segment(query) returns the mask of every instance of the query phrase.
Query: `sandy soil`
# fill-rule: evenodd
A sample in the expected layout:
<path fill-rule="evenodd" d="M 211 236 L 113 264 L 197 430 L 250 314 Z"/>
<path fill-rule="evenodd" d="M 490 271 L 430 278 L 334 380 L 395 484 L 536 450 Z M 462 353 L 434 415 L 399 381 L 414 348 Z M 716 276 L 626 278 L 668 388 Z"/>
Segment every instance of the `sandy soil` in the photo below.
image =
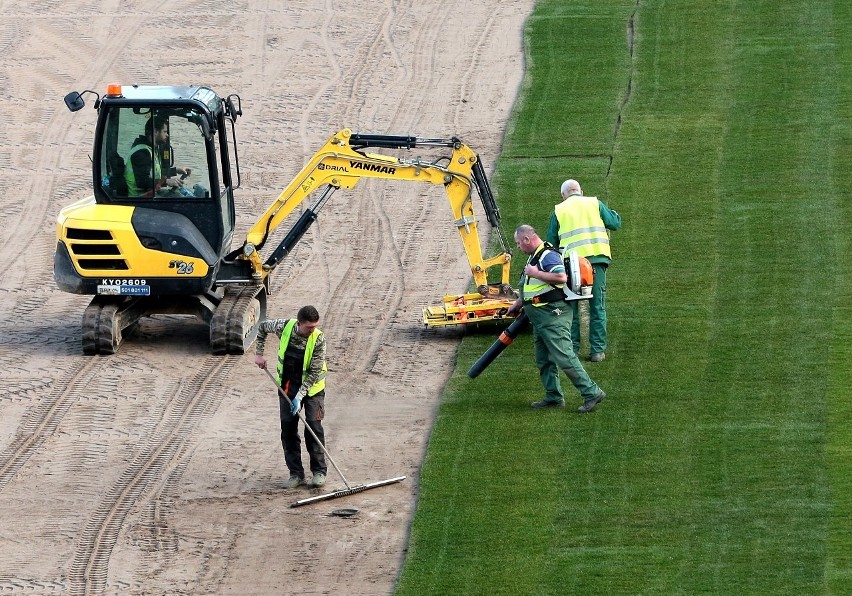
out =
<path fill-rule="evenodd" d="M 293 510 L 292 501 L 345 486 L 332 468 L 325 491 L 280 488 L 287 475 L 281 450 L 274 388 L 250 357 L 209 356 L 206 325 L 186 317 L 153 317 L 112 357 L 83 357 L 79 339 L 79 319 L 89 298 L 60 293 L 52 282 L 55 215 L 61 207 L 90 192 L 90 152 L 95 110 L 68 113 L 61 100 L 65 92 L 87 88 L 102 92 L 107 83 L 208 84 L 222 94 L 240 93 L 245 114 L 238 124 L 243 185 L 239 192 L 238 239 L 316 149 L 337 129 L 437 137 L 459 136 L 480 154 L 490 174 L 522 76 L 522 28 L 534 0 L 336 2 L 331 0 L 272 1 L 0 0 L 0 91 L 5 109 L 0 129 L 0 417 L 0 589 L 3 593 L 390 594 L 401 567 L 418 492 L 418 476 L 433 419 L 457 349 L 458 331 L 426 331 L 420 322 L 420 309 L 445 294 L 467 290 L 470 274 L 441 189 L 367 181 L 334 196 L 300 246 L 275 274 L 269 316 L 286 318 L 307 302 L 319 307 L 330 346 L 326 429 L 328 448 L 352 485 L 406 475 L 405 482 Z M 352 519 L 328 515 L 342 506 L 360 510 Z"/>

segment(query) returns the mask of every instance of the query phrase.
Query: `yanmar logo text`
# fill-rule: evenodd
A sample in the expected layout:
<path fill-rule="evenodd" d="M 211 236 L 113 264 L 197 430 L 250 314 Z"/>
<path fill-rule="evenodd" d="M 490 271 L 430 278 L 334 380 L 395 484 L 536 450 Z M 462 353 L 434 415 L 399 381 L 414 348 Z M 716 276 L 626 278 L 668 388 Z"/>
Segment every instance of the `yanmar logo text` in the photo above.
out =
<path fill-rule="evenodd" d="M 358 162 L 356 161 L 350 161 L 350 168 L 392 175 L 395 175 L 396 168 L 392 167 L 375 164 Z"/>

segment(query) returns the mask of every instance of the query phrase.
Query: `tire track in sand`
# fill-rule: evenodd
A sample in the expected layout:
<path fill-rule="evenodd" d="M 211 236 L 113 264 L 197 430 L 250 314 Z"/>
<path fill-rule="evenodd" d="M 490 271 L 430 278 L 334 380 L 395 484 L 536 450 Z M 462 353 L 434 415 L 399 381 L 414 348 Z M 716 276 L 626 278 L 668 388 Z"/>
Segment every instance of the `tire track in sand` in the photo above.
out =
<path fill-rule="evenodd" d="M 18 428 L 12 441 L 0 456 L 0 493 L 30 459 L 57 430 L 60 424 L 70 410 L 106 363 L 102 360 L 91 358 L 78 365 L 74 371 L 69 374 L 70 378 L 55 397 L 47 398 L 28 409 L 26 417 Z"/>
<path fill-rule="evenodd" d="M 175 481 L 169 477 L 180 473 L 187 457 L 191 454 L 190 446 L 193 435 L 205 417 L 217 409 L 221 400 L 221 392 L 210 389 L 224 387 L 231 370 L 240 359 L 235 356 L 217 357 L 209 356 L 193 376 L 167 403 L 162 418 L 147 436 L 145 441 L 119 479 L 103 496 L 80 535 L 73 560 L 68 571 L 69 594 L 97 594 L 106 591 L 110 557 L 129 511 L 146 493 L 154 491 L 153 501 L 160 503 L 159 492 L 163 483 Z M 160 528 L 163 514 L 158 507 L 145 509 L 150 517 L 147 527 Z"/>
<path fill-rule="evenodd" d="M 350 245 L 352 259 L 332 299 L 335 306 L 331 319 L 333 324 L 343 327 L 343 344 L 354 347 L 341 356 L 343 368 L 362 374 L 372 372 L 382 346 L 386 343 L 391 321 L 396 317 L 406 291 L 406 268 L 393 231 L 400 228 L 407 235 L 423 237 L 422 222 L 428 220 L 429 210 L 422 207 L 424 201 L 417 199 L 425 194 L 446 201 L 441 187 L 403 182 L 396 183 L 365 179 L 356 187 L 357 201 L 352 201 L 354 228 Z M 442 29 L 441 23 L 449 12 L 448 2 L 431 8 L 428 25 L 419 29 L 411 53 L 415 58 L 414 68 L 405 68 L 391 30 L 407 17 L 411 8 L 405 6 L 389 7 L 382 24 L 382 33 L 358 60 L 361 67 L 354 75 L 349 98 L 362 98 L 358 103 L 349 102 L 344 112 L 346 119 L 357 120 L 367 105 L 374 107 L 364 117 L 375 125 L 384 120 L 387 131 L 394 134 L 423 133 L 414 129 L 412 115 L 418 115 L 427 101 L 428 92 L 403 99 L 399 95 L 409 89 L 432 88 L 434 56 Z M 413 211 L 422 213 L 423 221 L 411 221 L 408 214 Z M 410 267 L 421 268 L 424 255 L 418 255 Z M 388 72 L 401 71 L 395 81 L 388 80 Z M 399 216 L 408 221 L 401 228 L 396 220 Z M 363 334 L 364 327 L 374 329 L 373 333 Z M 403 64 L 402 69 L 391 68 L 398 63 Z M 424 60 L 427 66 L 423 68 L 418 63 Z M 414 299 L 421 295 L 418 287 Z"/>
<path fill-rule="evenodd" d="M 334 130 L 321 124 L 321 120 L 316 117 L 321 103 L 341 84 L 344 70 L 335 56 L 330 39 L 330 31 L 334 25 L 337 17 L 331 0 L 327 0 L 321 25 L 317 32 L 319 46 L 325 55 L 322 64 L 314 57 L 314 67 L 326 74 L 315 91 L 304 100 L 304 106 L 299 111 L 299 119 L 295 126 L 301 151 L 292 150 L 288 155 L 294 159 L 301 156 L 299 163 L 289 163 L 294 175 Z M 317 305 L 327 304 L 332 291 L 332 269 L 337 260 L 318 248 L 326 214 L 333 209 L 338 197 L 333 197 L 324 211 L 300 241 L 294 250 L 279 266 L 271 278 L 274 294 L 289 293 L 308 276 L 314 281 L 310 289 L 310 300 Z M 279 97 L 282 75 L 289 75 L 288 62 L 267 53 L 267 45 L 277 46 L 280 42 L 279 35 L 265 34 L 254 37 L 262 42 L 254 51 L 259 57 L 254 64 L 249 79 L 257 83 L 255 95 L 266 99 Z M 263 251 L 264 256 L 278 245 L 289 228 L 318 195 L 314 194 L 298 206 L 285 222 L 272 232 Z M 279 106 L 261 108 L 261 113 L 271 112 L 263 121 L 286 129 L 289 125 L 278 112 Z M 282 168 L 278 165 L 271 167 L 261 161 L 251 165 L 264 178 L 266 173 L 275 179 Z M 254 136 L 266 137 L 267 131 L 258 129 L 259 135 L 253 135 L 254 130 L 248 129 L 243 136 L 247 143 L 255 142 Z M 280 180 L 281 187 L 269 189 L 277 195 L 290 180 Z M 265 32 L 266 20 L 257 27 Z M 259 207 L 260 212 L 268 207 L 268 201 Z M 312 125 L 320 131 L 319 135 L 309 129 Z M 266 141 L 280 146 L 280 140 Z M 279 315 L 269 312 L 271 318 Z"/>
<path fill-rule="evenodd" d="M 396 250 L 402 262 L 422 265 L 403 269 L 403 287 L 416 288 L 425 300 L 437 301 L 443 294 L 464 291 L 470 280 L 469 274 L 465 283 L 447 275 L 447 269 L 451 263 L 464 263 L 465 270 L 467 264 L 459 236 L 453 227 L 446 197 L 442 190 L 431 189 L 415 209 L 419 217 L 405 226 L 413 233 L 396 236 Z M 463 128 L 461 114 L 464 109 L 476 109 L 466 99 L 474 95 L 471 86 L 485 59 L 496 22 L 503 15 L 499 8 L 489 11 L 486 19 L 476 20 L 471 28 L 470 37 L 476 40 L 465 54 L 463 75 L 453 82 L 450 90 L 445 93 L 447 108 L 455 102 L 450 128 L 440 132 L 442 136 L 458 136 Z M 425 347 L 424 342 L 441 345 L 448 339 L 447 346 L 454 346 L 453 339 L 458 335 L 447 330 L 442 333 L 414 326 L 399 316 L 390 322 L 386 337 L 391 343 L 404 345 L 414 353 L 420 353 Z M 373 370 L 394 379 L 400 379 L 401 386 L 415 388 L 422 376 L 435 374 L 434 364 L 419 359 L 413 362 L 391 357 L 392 350 L 382 350 Z M 436 64 L 435 57 L 441 55 L 440 38 L 436 38 L 432 45 L 433 52 L 418 52 L 422 63 L 417 69 L 428 74 L 427 86 L 443 80 L 434 74 L 440 72 L 440 65 Z M 430 216 L 445 221 L 446 242 L 435 242 L 434 238 L 426 238 L 422 233 Z M 483 248 L 487 255 L 489 228 L 480 204 L 474 205 Z M 470 139 L 462 137 L 478 152 L 490 138 Z M 424 245 L 431 248 L 433 257 L 423 262 Z M 385 209 L 386 202 L 378 202 L 376 208 Z M 420 310 L 419 305 L 413 305 L 418 315 Z"/>

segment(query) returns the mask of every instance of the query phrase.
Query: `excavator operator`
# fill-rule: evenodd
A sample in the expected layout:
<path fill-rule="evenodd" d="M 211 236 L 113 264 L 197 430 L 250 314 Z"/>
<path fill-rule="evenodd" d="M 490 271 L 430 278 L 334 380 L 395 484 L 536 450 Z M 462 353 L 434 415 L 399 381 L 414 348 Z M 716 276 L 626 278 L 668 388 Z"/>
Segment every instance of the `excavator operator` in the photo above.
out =
<path fill-rule="evenodd" d="M 175 167 L 164 173 L 162 155 L 159 147 L 168 146 L 169 138 L 168 120 L 164 118 L 154 115 L 146 122 L 144 134 L 137 137 L 133 143 L 127 159 L 129 166 L 125 170 L 125 179 L 127 183 L 129 196 L 144 197 L 150 198 L 158 194 L 168 194 L 174 191 L 179 191 L 183 186 L 183 179 L 191 174 L 191 169 L 187 167 Z"/>

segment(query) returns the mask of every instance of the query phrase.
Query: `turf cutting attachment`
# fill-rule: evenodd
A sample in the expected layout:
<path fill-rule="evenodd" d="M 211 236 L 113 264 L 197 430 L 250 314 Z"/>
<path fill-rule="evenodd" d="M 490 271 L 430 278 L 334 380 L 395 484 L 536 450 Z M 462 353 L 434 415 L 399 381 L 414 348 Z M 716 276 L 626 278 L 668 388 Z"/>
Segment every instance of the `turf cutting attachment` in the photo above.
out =
<path fill-rule="evenodd" d="M 303 499 L 291 504 L 291 508 L 298 507 L 321 501 L 329 500 L 347 496 L 375 488 L 399 482 L 405 479 L 406 475 L 366 484 L 362 484 L 351 486 L 346 479 L 336 464 L 328 451 L 324 445 L 318 438 L 307 422 L 302 411 L 299 411 L 298 415 L 306 430 L 311 433 L 314 439 L 320 446 L 328 459 L 346 486 L 346 489 L 342 489 L 331 493 Z M 288 405 L 293 405 L 290 399 L 279 385 L 269 369 L 265 368 L 264 370 L 275 385 L 279 393 L 286 401 Z"/>

